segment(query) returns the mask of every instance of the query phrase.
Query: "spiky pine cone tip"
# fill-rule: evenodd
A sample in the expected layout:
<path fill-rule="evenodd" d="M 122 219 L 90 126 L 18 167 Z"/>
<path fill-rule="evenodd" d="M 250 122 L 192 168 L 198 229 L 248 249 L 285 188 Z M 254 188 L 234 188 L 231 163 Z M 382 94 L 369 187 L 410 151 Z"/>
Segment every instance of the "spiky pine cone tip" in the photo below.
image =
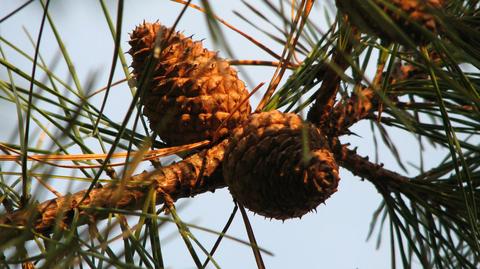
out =
<path fill-rule="evenodd" d="M 374 34 L 383 39 L 404 44 L 408 43 L 407 37 L 418 44 L 426 41 L 424 33 L 413 25 L 416 23 L 433 33 L 438 32 L 438 26 L 433 14 L 441 10 L 446 4 L 447 0 L 381 0 L 336 0 L 337 7 L 343 14 L 348 15 L 350 21 L 363 32 Z M 401 29 L 406 36 L 403 36 L 389 26 L 384 16 L 374 9 L 382 10 L 390 20 Z"/>
<path fill-rule="evenodd" d="M 154 50 L 156 38 L 159 42 L 160 53 L 153 61 L 150 78 L 145 82 L 144 91 L 141 101 L 143 108 L 143 113 L 149 120 L 151 129 L 155 131 L 163 141 L 170 145 L 181 145 L 227 135 L 238 123 L 246 119 L 250 113 L 251 109 L 248 100 L 248 93 L 243 82 L 238 78 L 237 73 L 226 60 L 219 58 L 216 53 L 203 48 L 202 41 L 195 41 L 179 32 L 174 32 L 158 23 L 144 23 L 135 28 L 131 34 L 129 43 L 131 47 L 129 52 L 133 59 L 132 65 L 134 75 L 139 82 L 146 73 L 148 59 Z"/>
<path fill-rule="evenodd" d="M 263 216 L 283 220 L 302 216 L 315 208 L 336 192 L 339 180 L 338 167 L 325 138 L 318 130 L 311 125 L 302 121 L 300 117 L 291 113 L 282 113 L 278 111 L 272 111 L 253 114 L 241 125 L 234 130 L 225 154 L 223 166 L 223 172 L 225 180 L 233 197 L 247 208 L 256 213 Z"/>

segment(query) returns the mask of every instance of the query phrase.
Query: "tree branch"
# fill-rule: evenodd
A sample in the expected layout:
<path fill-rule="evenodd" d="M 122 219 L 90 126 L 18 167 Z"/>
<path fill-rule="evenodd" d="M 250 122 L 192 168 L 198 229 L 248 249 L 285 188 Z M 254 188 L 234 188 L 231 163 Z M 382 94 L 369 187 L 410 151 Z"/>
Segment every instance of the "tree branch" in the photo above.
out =
<path fill-rule="evenodd" d="M 379 104 L 378 99 L 374 91 L 370 88 L 364 88 L 359 91 L 352 93 L 352 96 L 343 102 L 337 103 L 329 117 L 324 124 L 323 128 L 328 136 L 333 137 L 339 136 L 347 133 L 348 128 L 357 122 L 363 119 L 377 109 Z"/>
<path fill-rule="evenodd" d="M 38 233 L 47 234 L 51 233 L 55 227 L 66 228 L 72 225 L 76 210 L 79 218 L 74 224 L 78 226 L 107 218 L 109 214 L 94 208 L 113 208 L 131 210 L 138 210 L 142 208 L 149 192 L 153 188 L 158 194 L 157 204 L 165 202 L 165 198 L 171 197 L 174 201 L 180 198 L 191 197 L 209 191 L 225 187 L 225 183 L 222 176 L 220 168 L 228 141 L 224 140 L 219 144 L 187 158 L 182 161 L 156 170 L 152 172 L 144 172 L 134 176 L 124 184 L 114 183 L 92 190 L 84 201 L 79 204 L 86 192 L 85 190 L 69 195 L 49 200 L 28 209 L 22 209 L 0 217 L 0 245 L 12 239 L 22 237 L 26 240 L 33 238 L 32 230 Z M 386 188 L 397 186 L 406 183 L 409 179 L 385 168 L 381 165 L 372 163 L 340 143 L 335 137 L 332 141 L 332 149 L 339 164 L 350 171 L 355 175 L 366 178 L 374 184 Z"/>
<path fill-rule="evenodd" d="M 410 179 L 395 172 L 384 168 L 382 164 L 377 164 L 370 162 L 368 157 L 363 157 L 357 154 L 355 150 L 348 149 L 348 144 L 344 144 L 342 145 L 338 139 L 333 139 L 331 146 L 333 152 L 336 160 L 339 165 L 348 170 L 353 174 L 362 178 L 365 178 L 377 186 L 381 186 L 390 189 L 402 184 L 408 183 Z"/>
<path fill-rule="evenodd" d="M 354 43 L 359 36 L 355 28 L 350 28 L 345 35 L 345 40 L 340 39 L 336 47 L 333 48 L 332 59 L 329 68 L 323 73 L 322 80 L 322 84 L 315 94 L 316 98 L 314 103 L 308 112 L 307 119 L 311 122 L 321 127 L 329 118 L 333 107 L 335 103 L 335 99 L 338 91 L 340 80 L 341 82 L 341 76 L 349 66 L 349 62 L 347 59 L 353 47 Z"/>
<path fill-rule="evenodd" d="M 323 80 L 322 84 L 316 93 L 316 98 L 314 103 L 310 109 L 307 115 L 307 119 L 311 122 L 320 126 L 326 121 L 329 116 L 335 102 L 335 98 L 337 94 L 339 85 L 341 78 L 339 72 L 343 72 L 348 66 L 348 62 L 344 58 L 343 54 L 335 50 L 332 59 L 332 66 L 325 71 L 321 80 Z"/>
<path fill-rule="evenodd" d="M 108 214 L 101 211 L 96 211 L 95 208 L 111 208 L 137 210 L 142 208 L 149 192 L 153 188 L 158 194 L 157 204 L 163 203 L 166 197 L 170 197 L 174 200 L 195 195 L 220 188 L 225 187 L 220 167 L 222 162 L 227 141 L 226 139 L 218 144 L 191 156 L 182 161 L 156 170 L 152 172 L 144 172 L 131 177 L 127 182 L 112 183 L 100 188 L 93 189 L 86 198 L 79 204 L 86 192 L 85 190 L 69 195 L 49 200 L 37 205 L 0 216 L 0 245 L 14 238 L 23 237 L 30 240 L 33 236 L 32 230 L 38 233 L 48 234 L 56 227 L 64 228 L 70 227 L 74 219 L 76 209 L 79 218 L 75 225 L 77 226 L 107 218 Z M 20 230 L 19 226 L 25 227 Z"/>
<path fill-rule="evenodd" d="M 352 93 L 350 97 L 337 103 L 321 127 L 329 137 L 335 137 L 349 133 L 348 132 L 348 128 L 361 120 L 371 116 L 373 112 L 382 110 L 382 104 L 381 99 L 371 87 L 361 87 L 361 89 Z M 395 76 L 390 79 L 392 84 L 398 81 L 402 81 L 416 79 L 426 79 L 423 75 L 415 71 L 415 67 L 411 65 L 403 65 L 398 67 L 398 71 L 394 72 Z M 399 102 L 397 99 L 395 94 L 389 94 L 387 97 L 394 103 L 396 107 L 401 108 L 406 107 L 405 103 Z M 381 74 L 376 77 L 380 80 Z"/>

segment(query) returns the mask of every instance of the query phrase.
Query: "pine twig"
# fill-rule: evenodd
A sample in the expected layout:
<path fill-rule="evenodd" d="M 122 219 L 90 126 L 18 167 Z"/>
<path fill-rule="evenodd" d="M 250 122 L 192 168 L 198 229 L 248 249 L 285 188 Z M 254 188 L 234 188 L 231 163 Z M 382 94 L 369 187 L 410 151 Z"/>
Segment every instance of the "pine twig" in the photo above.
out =
<path fill-rule="evenodd" d="M 370 162 L 368 157 L 363 157 L 357 154 L 356 150 L 352 150 L 348 148 L 348 144 L 344 144 L 342 145 L 338 139 L 333 139 L 331 147 L 336 160 L 340 166 L 344 167 L 355 175 L 368 180 L 376 186 L 381 186 L 391 188 L 409 182 L 410 178 L 401 175 L 393 171 L 387 169 L 383 167 L 383 164 L 377 164 Z"/>
<path fill-rule="evenodd" d="M 136 210 L 142 208 L 150 189 L 154 188 L 158 194 L 157 204 L 163 203 L 165 193 L 174 200 L 214 190 L 225 186 L 221 172 L 219 168 L 223 159 L 224 151 L 228 142 L 224 140 L 218 144 L 191 156 L 182 161 L 156 170 L 152 172 L 144 172 L 131 177 L 124 185 L 112 183 L 100 188 L 93 189 L 84 200 L 85 190 L 58 198 L 49 200 L 34 206 L 9 213 L 0 217 L 0 244 L 2 245 L 12 239 L 23 237 L 29 239 L 33 237 L 32 229 L 37 233 L 46 234 L 52 232 L 55 227 L 65 228 L 71 226 L 75 215 L 81 216 L 75 224 L 77 226 L 104 219 L 109 216 L 104 211 L 95 208 L 110 208 Z"/>
<path fill-rule="evenodd" d="M 345 102 L 340 102 L 336 104 L 328 118 L 322 126 L 324 131 L 330 136 L 339 136 L 348 133 L 348 128 L 357 122 L 365 118 L 378 108 L 379 105 L 378 98 L 374 91 L 370 88 L 365 88 L 353 93 Z"/>
<path fill-rule="evenodd" d="M 315 101 L 313 105 L 310 109 L 307 115 L 307 119 L 311 122 L 321 127 L 330 116 L 333 107 L 335 103 L 335 99 L 339 88 L 339 84 L 343 73 L 349 66 L 348 56 L 353 47 L 354 38 L 358 35 L 355 30 L 347 35 L 344 45 L 340 40 L 336 47 L 333 48 L 332 59 L 329 68 L 323 73 L 322 80 L 322 84 L 316 93 Z"/>
<path fill-rule="evenodd" d="M 325 122 L 330 115 L 332 109 L 335 102 L 335 98 L 337 94 L 339 85 L 341 79 L 338 68 L 343 72 L 348 66 L 347 62 L 344 59 L 342 54 L 334 52 L 333 60 L 332 64 L 337 66 L 334 68 L 328 68 L 324 74 L 322 80 L 323 80 L 322 84 L 316 94 L 317 95 L 315 101 L 313 105 L 310 109 L 307 116 L 308 120 L 313 123 L 318 124 L 320 127 Z"/>

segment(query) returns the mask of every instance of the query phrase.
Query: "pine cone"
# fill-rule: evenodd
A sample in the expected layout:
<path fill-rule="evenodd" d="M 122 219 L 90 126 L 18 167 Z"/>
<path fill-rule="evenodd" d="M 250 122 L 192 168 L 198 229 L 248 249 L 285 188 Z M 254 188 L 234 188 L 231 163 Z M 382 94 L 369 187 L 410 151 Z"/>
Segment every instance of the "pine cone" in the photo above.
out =
<path fill-rule="evenodd" d="M 393 29 L 384 23 L 384 20 L 381 15 L 371 16 L 377 12 L 372 12 L 370 3 L 374 3 L 378 8 L 382 9 L 385 13 L 396 25 L 400 27 L 404 34 L 409 37 L 415 42 L 420 43 L 424 42 L 424 34 L 413 25 L 412 22 L 418 23 L 420 25 L 433 32 L 437 32 L 438 28 L 434 17 L 431 12 L 434 8 L 438 10 L 445 6 L 446 0 L 384 0 L 400 10 L 403 14 L 394 10 L 378 0 L 371 0 L 370 2 L 365 0 L 336 0 L 337 8 L 343 13 L 348 15 L 353 24 L 361 30 L 365 32 L 374 34 L 383 39 L 404 44 L 407 43 L 406 39 L 400 35 Z M 404 18 L 404 14 L 408 14 L 408 19 Z"/>
<path fill-rule="evenodd" d="M 170 145 L 180 145 L 200 141 L 206 139 L 212 139 L 214 135 L 221 137 L 227 134 L 240 122 L 247 118 L 251 110 L 248 100 L 241 105 L 241 102 L 248 98 L 248 93 L 243 82 L 238 78 L 237 73 L 226 61 L 218 57 L 216 53 L 203 48 L 201 41 L 194 41 L 180 33 L 176 32 L 170 34 L 170 29 L 163 26 L 158 23 L 142 23 L 132 32 L 130 40 L 133 72 L 138 81 L 146 70 L 146 63 L 153 50 L 157 36 L 159 34 L 161 44 L 159 57 L 154 63 L 151 80 L 147 81 L 144 88 L 145 92 L 141 100 L 143 107 L 143 113 L 149 120 L 151 129 L 155 131 L 163 141 Z M 219 131 L 215 133 L 224 121 L 226 121 Z"/>
<path fill-rule="evenodd" d="M 282 220 L 301 216 L 314 209 L 332 195 L 337 189 L 339 179 L 338 172 L 338 167 L 323 135 L 310 124 L 304 123 L 300 117 L 291 113 L 282 113 L 278 111 L 271 111 L 251 115 L 248 120 L 234 130 L 228 147 L 226 151 L 223 167 L 223 172 L 225 180 L 233 197 L 248 209 L 263 216 Z M 305 145 L 308 145 L 309 151 L 305 152 Z"/>

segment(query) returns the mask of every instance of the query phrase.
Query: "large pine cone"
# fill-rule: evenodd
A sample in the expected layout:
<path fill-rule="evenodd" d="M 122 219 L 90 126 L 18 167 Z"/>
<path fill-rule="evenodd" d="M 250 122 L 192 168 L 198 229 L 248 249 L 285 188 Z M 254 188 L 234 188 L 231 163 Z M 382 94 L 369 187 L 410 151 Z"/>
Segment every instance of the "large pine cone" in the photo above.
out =
<path fill-rule="evenodd" d="M 415 42 L 420 43 L 424 42 L 424 34 L 413 25 L 412 22 L 417 23 L 434 33 L 438 31 L 435 19 L 431 12 L 434 9 L 440 10 L 445 4 L 446 0 L 383 0 L 383 2 L 387 2 L 408 16 L 408 20 L 405 16 L 384 4 L 379 0 L 336 0 L 336 5 L 341 12 L 348 15 L 353 24 L 361 30 L 365 32 L 374 34 L 383 39 L 400 43 L 406 44 L 407 40 L 396 31 L 386 24 L 382 15 L 375 12 L 371 9 L 371 4 L 373 4 L 383 11 L 403 32 L 407 36 Z M 379 16 L 371 16 L 376 13 Z"/>
<path fill-rule="evenodd" d="M 300 217 L 315 208 L 336 192 L 339 180 L 338 167 L 324 137 L 318 130 L 308 123 L 304 123 L 300 117 L 291 113 L 282 113 L 278 111 L 271 111 L 251 115 L 248 120 L 234 130 L 230 144 L 226 150 L 223 168 L 223 174 L 232 196 L 247 208 L 254 212 L 267 217 L 281 219 Z"/>
<path fill-rule="evenodd" d="M 138 81 L 145 71 L 147 61 L 152 53 L 157 35 L 159 35 L 161 47 L 159 56 L 154 65 L 151 80 L 146 82 L 145 92 L 141 100 L 143 107 L 143 112 L 149 119 L 151 129 L 155 131 L 163 141 L 170 145 L 177 145 L 190 143 L 212 138 L 215 134 L 218 137 L 224 136 L 240 122 L 247 118 L 251 110 L 248 100 L 241 105 L 239 104 L 247 99 L 248 93 L 243 82 L 237 76 L 237 72 L 224 60 L 218 57 L 216 53 L 203 48 L 201 41 L 195 41 L 177 32 L 170 33 L 170 29 L 163 26 L 158 23 L 144 23 L 136 27 L 130 36 L 131 54 L 133 58 L 133 73 Z M 221 126 L 220 130 L 216 130 Z"/>

